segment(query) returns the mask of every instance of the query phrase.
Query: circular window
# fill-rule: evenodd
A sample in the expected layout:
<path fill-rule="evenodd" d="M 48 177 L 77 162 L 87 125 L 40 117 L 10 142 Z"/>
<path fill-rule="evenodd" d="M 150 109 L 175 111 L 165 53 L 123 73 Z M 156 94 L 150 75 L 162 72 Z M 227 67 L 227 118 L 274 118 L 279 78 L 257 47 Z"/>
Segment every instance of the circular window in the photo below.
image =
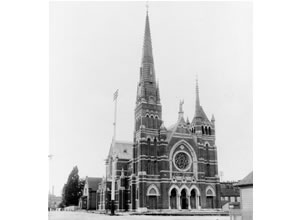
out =
<path fill-rule="evenodd" d="M 190 167 L 191 161 L 190 157 L 187 153 L 183 151 L 181 151 L 177 152 L 174 156 L 174 160 L 173 160 L 175 165 L 177 169 L 185 171 L 189 169 Z"/>

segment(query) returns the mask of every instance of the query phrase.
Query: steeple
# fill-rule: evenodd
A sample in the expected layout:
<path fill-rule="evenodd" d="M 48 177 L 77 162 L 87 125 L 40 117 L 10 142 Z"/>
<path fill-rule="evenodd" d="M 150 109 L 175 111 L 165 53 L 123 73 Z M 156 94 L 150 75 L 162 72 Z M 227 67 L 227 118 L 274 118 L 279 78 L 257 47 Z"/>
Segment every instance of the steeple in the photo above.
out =
<path fill-rule="evenodd" d="M 199 122 L 206 122 L 210 123 L 210 122 L 207 117 L 201 105 L 200 104 L 199 94 L 198 79 L 196 79 L 196 98 L 195 109 L 195 113 L 193 121 L 194 122 L 198 121 Z"/>
<path fill-rule="evenodd" d="M 186 120 L 187 125 L 190 125 L 190 122 L 188 116 Z"/>
<path fill-rule="evenodd" d="M 145 29 L 144 36 L 143 51 L 142 60 L 142 64 L 147 64 L 152 63 L 153 65 L 153 60 L 152 45 L 150 29 L 149 19 L 148 12 L 147 10 L 146 18 Z"/>
<path fill-rule="evenodd" d="M 153 55 L 152 46 L 148 9 L 147 9 L 145 22 L 143 43 L 142 50 L 141 64 L 140 68 L 139 77 L 139 81 L 137 87 L 137 94 L 135 112 L 135 131 L 137 132 L 142 130 L 148 134 L 148 129 L 152 129 L 151 132 L 155 129 L 159 130 L 160 126 L 162 122 L 162 108 L 160 100 L 160 95 L 158 79 L 156 81 L 155 72 Z"/>
<path fill-rule="evenodd" d="M 196 82 L 196 99 L 195 112 L 195 116 L 193 117 L 199 118 L 197 117 L 201 117 L 201 109 L 199 95 L 198 79 L 197 77 Z"/>
<path fill-rule="evenodd" d="M 148 12 L 148 8 L 146 14 L 145 28 L 143 42 L 142 57 L 140 71 L 140 76 L 137 100 L 137 104 L 140 102 L 146 102 L 152 104 L 160 104 L 160 96 L 158 87 L 156 81 L 154 63 L 152 47 L 152 42 L 151 38 L 150 25 Z"/>

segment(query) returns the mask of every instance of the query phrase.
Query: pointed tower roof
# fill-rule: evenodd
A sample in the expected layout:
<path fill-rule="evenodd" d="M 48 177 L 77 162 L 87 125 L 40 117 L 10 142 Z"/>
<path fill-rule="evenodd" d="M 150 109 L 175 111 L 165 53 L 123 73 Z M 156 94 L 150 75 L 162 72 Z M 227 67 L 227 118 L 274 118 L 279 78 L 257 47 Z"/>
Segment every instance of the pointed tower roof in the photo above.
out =
<path fill-rule="evenodd" d="M 153 65 L 153 60 L 152 45 L 151 36 L 149 20 L 148 11 L 147 9 L 146 19 L 145 28 L 144 36 L 143 51 L 142 60 L 142 64 L 147 63 L 152 63 Z"/>
<path fill-rule="evenodd" d="M 190 123 L 189 118 L 187 116 L 186 122 L 189 126 Z"/>
<path fill-rule="evenodd" d="M 212 115 L 211 122 L 214 123 L 215 122 L 215 118 L 213 113 Z"/>
<path fill-rule="evenodd" d="M 196 79 L 196 98 L 195 109 L 195 113 L 193 121 L 201 121 L 205 122 L 210 123 L 210 122 L 205 113 L 201 105 L 200 106 L 199 90 L 198 83 L 198 79 Z"/>
<path fill-rule="evenodd" d="M 152 47 L 152 43 L 150 29 L 150 24 L 149 20 L 148 9 L 146 14 L 145 29 L 143 42 L 142 57 L 140 71 L 139 91 L 140 91 L 137 96 L 137 103 L 139 103 L 139 101 L 143 101 L 147 102 L 151 104 L 160 104 L 160 100 L 159 89 L 158 89 L 156 80 L 153 55 Z"/>
<path fill-rule="evenodd" d="M 200 103 L 199 92 L 198 81 L 198 77 L 196 80 L 196 98 L 195 113 L 195 117 L 201 117 L 201 108 Z"/>

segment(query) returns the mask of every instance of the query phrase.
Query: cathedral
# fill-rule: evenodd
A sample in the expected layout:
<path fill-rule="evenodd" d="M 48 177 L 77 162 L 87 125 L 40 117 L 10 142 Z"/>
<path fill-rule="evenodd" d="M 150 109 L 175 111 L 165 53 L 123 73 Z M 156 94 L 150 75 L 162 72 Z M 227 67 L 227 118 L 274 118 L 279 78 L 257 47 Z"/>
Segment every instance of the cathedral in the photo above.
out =
<path fill-rule="evenodd" d="M 136 98 L 133 142 L 127 142 L 113 141 L 106 161 L 106 176 L 99 186 L 98 191 L 99 195 L 98 204 L 100 210 L 110 209 L 111 203 L 112 182 L 114 183 L 115 193 L 114 206 L 117 211 L 132 211 L 143 212 L 151 210 L 158 210 L 162 211 L 171 210 L 198 210 L 217 209 L 221 208 L 220 191 L 220 183 L 218 172 L 217 149 L 215 143 L 215 121 L 214 116 L 209 120 L 200 104 L 198 86 L 198 81 L 195 87 L 195 113 L 191 122 L 183 117 L 183 102 L 180 100 L 178 116 L 171 127 L 166 127 L 163 122 L 159 86 L 156 80 L 150 30 L 148 11 L 146 17 L 141 67 L 140 67 Z M 111 180 L 115 177 L 115 181 Z"/>

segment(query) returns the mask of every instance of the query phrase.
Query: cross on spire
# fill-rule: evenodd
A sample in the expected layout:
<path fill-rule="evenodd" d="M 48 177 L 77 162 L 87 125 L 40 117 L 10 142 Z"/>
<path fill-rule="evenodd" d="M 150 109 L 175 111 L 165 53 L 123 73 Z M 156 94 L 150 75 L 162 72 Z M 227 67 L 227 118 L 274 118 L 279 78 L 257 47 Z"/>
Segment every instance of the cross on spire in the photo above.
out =
<path fill-rule="evenodd" d="M 146 1 L 146 9 L 148 15 L 149 5 L 149 1 Z"/>

